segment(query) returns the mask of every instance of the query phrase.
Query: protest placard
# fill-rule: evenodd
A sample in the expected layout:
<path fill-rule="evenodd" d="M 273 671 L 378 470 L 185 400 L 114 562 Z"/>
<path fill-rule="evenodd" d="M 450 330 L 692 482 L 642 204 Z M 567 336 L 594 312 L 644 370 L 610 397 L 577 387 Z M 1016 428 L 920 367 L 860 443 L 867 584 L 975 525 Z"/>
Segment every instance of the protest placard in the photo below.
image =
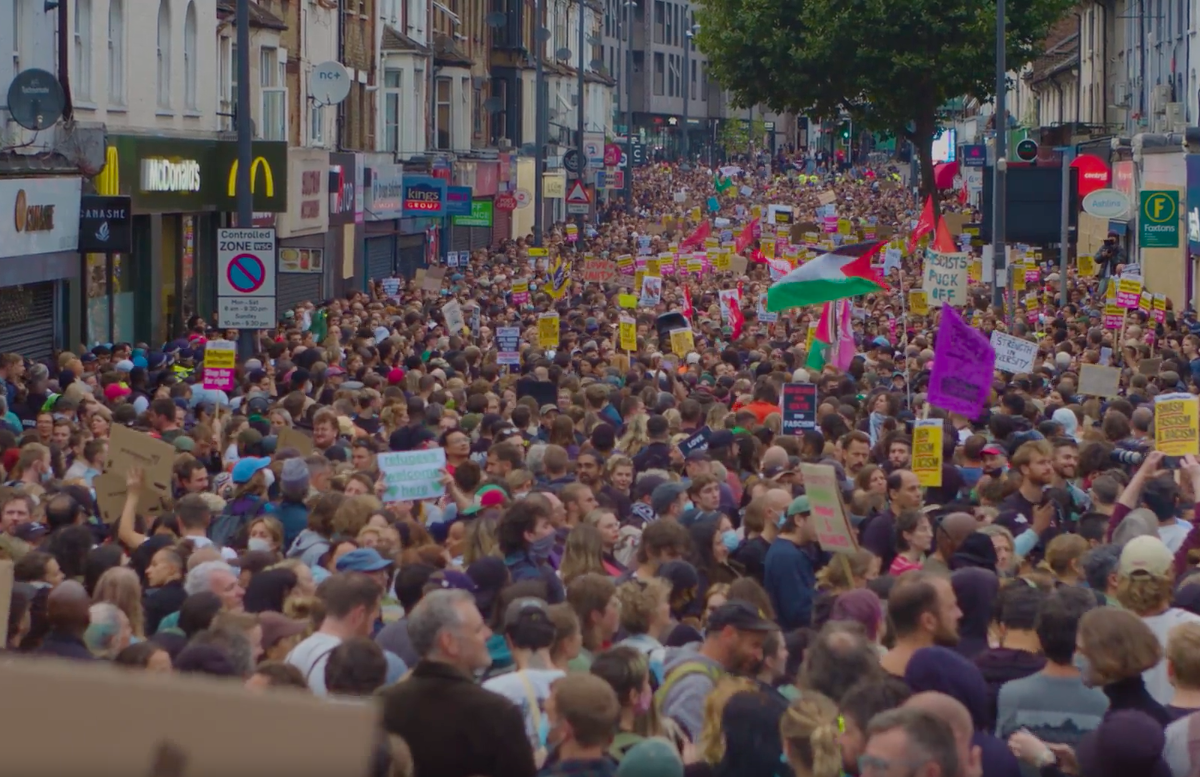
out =
<path fill-rule="evenodd" d="M 520 366 L 519 344 L 520 340 L 520 327 L 496 327 L 496 341 L 498 350 L 497 359 L 497 364 L 512 366 Z"/>
<path fill-rule="evenodd" d="M 144 472 L 143 482 L 148 487 L 166 496 L 172 495 L 172 470 L 176 454 L 174 445 L 118 424 L 113 424 L 110 430 L 108 456 L 103 471 L 121 476 L 122 484 L 130 467 L 141 467 Z"/>
<path fill-rule="evenodd" d="M 98 776 L 135 775 L 153 777 L 195 777 L 230 773 L 262 775 L 369 775 L 377 750 L 378 708 L 371 704 L 340 704 L 291 689 L 275 688 L 260 693 L 248 692 L 238 678 L 218 678 L 197 673 L 168 674 L 133 671 L 104 662 L 72 662 L 55 659 L 11 661 L 0 664 L 0 683 L 8 699 L 23 699 L 23 713 L 7 716 L 4 728 L 6 770 L 12 774 L 37 776 L 86 774 Z M 275 746 L 265 747 L 263 737 L 267 728 Z M 63 746 L 63 732 L 70 732 L 70 746 Z"/>
<path fill-rule="evenodd" d="M 1154 412 L 1155 448 L 1166 456 L 1200 455 L 1200 397 L 1187 393 L 1180 392 L 1161 395 L 1155 398 Z"/>
<path fill-rule="evenodd" d="M 514 280 L 512 284 L 511 300 L 513 305 L 520 305 L 529 303 L 529 280 Z"/>
<path fill-rule="evenodd" d="M 210 340 L 205 344 L 203 366 L 203 388 L 207 390 L 231 391 L 234 387 L 235 380 L 236 354 L 236 342 L 222 340 Z"/>
<path fill-rule="evenodd" d="M 462 334 L 466 329 L 466 324 L 461 304 L 456 300 L 451 300 L 442 307 L 442 311 L 446 326 L 449 334 L 454 335 Z"/>
<path fill-rule="evenodd" d="M 909 292 L 908 302 L 910 314 L 924 316 L 928 315 L 929 311 L 928 300 L 926 292 L 922 290 L 913 290 Z"/>
<path fill-rule="evenodd" d="M 805 490 L 810 502 L 811 511 L 809 520 L 822 550 L 843 553 L 851 553 L 857 551 L 857 540 L 841 500 L 841 489 L 836 472 L 831 465 L 801 463 L 800 468 Z"/>
<path fill-rule="evenodd" d="M 287 448 L 293 448 L 300 452 L 301 456 L 307 456 L 314 452 L 315 449 L 311 437 L 303 432 L 293 427 L 286 427 L 281 428 L 277 436 L 277 441 L 276 450 L 281 450 Z"/>
<path fill-rule="evenodd" d="M 618 306 L 623 309 L 636 309 L 638 302 L 638 296 L 631 294 L 618 294 Z"/>
<path fill-rule="evenodd" d="M 424 291 L 438 292 L 441 288 L 448 269 L 444 267 L 427 268 L 421 283 L 421 289 Z"/>
<path fill-rule="evenodd" d="M 914 422 L 912 457 L 912 471 L 918 476 L 921 487 L 938 487 L 942 486 L 943 444 L 944 427 L 942 419 L 919 419 Z"/>
<path fill-rule="evenodd" d="M 1118 307 L 1125 309 L 1137 309 L 1143 286 L 1141 277 L 1128 275 L 1119 276 L 1116 286 L 1116 303 Z"/>
<path fill-rule="evenodd" d="M 993 330 L 990 342 L 996 354 L 995 363 L 996 369 L 1014 373 L 1029 373 L 1033 371 L 1038 348 L 1037 343 Z"/>
<path fill-rule="evenodd" d="M 617 274 L 617 269 L 614 262 L 607 260 L 594 258 L 585 260 L 582 271 L 583 275 L 583 279 L 585 283 L 609 283 L 614 281 Z"/>
<path fill-rule="evenodd" d="M 1083 395 L 1110 397 L 1119 395 L 1119 387 L 1121 372 L 1120 368 L 1088 364 L 1083 364 L 1080 373 L 1079 393 Z"/>
<path fill-rule="evenodd" d="M 0 559 L 0 644 L 8 646 L 8 622 L 11 609 L 11 602 L 14 583 L 14 563 L 8 559 Z"/>
<path fill-rule="evenodd" d="M 737 254 L 732 254 L 729 258 L 729 271 L 739 276 L 745 275 L 747 271 L 748 261 L 745 257 Z"/>
<path fill-rule="evenodd" d="M 656 305 L 661 301 L 662 289 L 662 279 L 657 277 L 647 277 L 642 278 L 642 284 L 639 305 L 646 307 L 652 307 Z"/>
<path fill-rule="evenodd" d="M 830 190 L 826 190 L 818 193 L 818 202 L 822 205 L 827 205 L 836 202 L 837 198 L 836 193 Z"/>
<path fill-rule="evenodd" d="M 1163 359 L 1158 356 L 1153 358 L 1146 358 L 1141 360 L 1138 365 L 1139 374 L 1151 377 L 1158 375 L 1161 369 Z"/>
<path fill-rule="evenodd" d="M 708 447 L 708 441 L 711 431 L 709 427 L 705 426 L 678 444 L 681 454 L 685 457 L 690 453 L 697 451 L 706 451 Z"/>
<path fill-rule="evenodd" d="M 928 400 L 932 405 L 973 419 L 979 416 L 989 395 L 996 354 L 986 337 L 969 327 L 953 307 L 944 307 L 935 345 L 935 356 L 928 389 Z"/>
<path fill-rule="evenodd" d="M 620 349 L 628 351 L 637 351 L 637 332 L 636 321 L 633 317 L 621 316 L 619 320 L 619 329 Z"/>
<path fill-rule="evenodd" d="M 414 451 L 381 453 L 375 458 L 385 487 L 383 498 L 385 502 L 422 500 L 440 497 L 446 492 L 441 482 L 442 473 L 446 465 L 446 456 L 443 447 Z"/>
<path fill-rule="evenodd" d="M 923 287 L 928 296 L 928 304 L 932 307 L 939 307 L 945 305 L 965 305 L 968 301 L 968 285 L 971 260 L 970 254 L 960 253 L 944 253 L 928 251 L 924 265 Z"/>
<path fill-rule="evenodd" d="M 560 316 L 556 313 L 542 313 L 538 319 L 538 329 L 539 347 L 544 348 L 557 348 L 559 345 L 560 323 Z"/>
<path fill-rule="evenodd" d="M 670 330 L 670 340 L 672 352 L 682 358 L 691 352 L 695 350 L 694 339 L 694 334 L 690 328 L 682 328 Z"/>
<path fill-rule="evenodd" d="M 106 472 L 95 476 L 92 484 L 100 517 L 107 524 L 113 524 L 119 519 L 123 510 L 128 490 L 125 475 Z M 150 520 L 158 517 L 171 509 L 170 494 L 160 492 L 143 483 L 138 499 L 137 513 Z"/>
<path fill-rule="evenodd" d="M 817 388 L 815 384 L 807 383 L 787 383 L 782 386 L 780 398 L 781 430 L 783 434 L 797 435 L 816 428 Z"/>
<path fill-rule="evenodd" d="M 650 258 L 646 260 L 645 267 L 645 277 L 661 278 L 660 261 L 656 258 Z"/>

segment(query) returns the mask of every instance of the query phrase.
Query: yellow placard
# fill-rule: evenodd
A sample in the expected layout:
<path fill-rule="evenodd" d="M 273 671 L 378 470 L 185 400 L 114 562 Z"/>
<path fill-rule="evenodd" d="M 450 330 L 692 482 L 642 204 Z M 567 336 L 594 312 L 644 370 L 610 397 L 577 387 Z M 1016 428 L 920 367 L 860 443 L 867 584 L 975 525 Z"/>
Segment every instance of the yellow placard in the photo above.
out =
<path fill-rule="evenodd" d="M 636 320 L 632 318 L 622 316 L 619 320 L 619 330 L 620 346 L 622 350 L 629 351 L 637 351 L 637 341 Z"/>
<path fill-rule="evenodd" d="M 1150 292 L 1143 290 L 1139 299 L 1139 309 L 1145 312 L 1149 313 L 1152 308 L 1153 296 Z"/>
<path fill-rule="evenodd" d="M 915 315 L 926 316 L 929 312 L 927 296 L 925 290 L 913 290 L 909 292 L 909 304 L 910 312 Z"/>
<path fill-rule="evenodd" d="M 538 318 L 538 330 L 539 346 L 543 348 L 555 348 L 559 347 L 560 316 L 556 313 L 544 314 Z"/>
<path fill-rule="evenodd" d="M 618 304 L 620 308 L 627 309 L 636 309 L 638 301 L 637 295 L 631 294 L 618 294 Z"/>
<path fill-rule="evenodd" d="M 767 258 L 775 258 L 775 242 L 770 240 L 762 242 L 761 247 L 763 255 Z"/>
<path fill-rule="evenodd" d="M 676 329 L 670 331 L 670 336 L 671 348 L 674 353 L 682 358 L 695 349 L 693 333 L 691 329 Z"/>
<path fill-rule="evenodd" d="M 944 427 L 941 419 L 923 419 L 914 422 L 912 461 L 912 471 L 918 476 L 921 487 L 938 487 L 942 486 L 943 442 Z"/>
<path fill-rule="evenodd" d="M 978 258 L 972 260 L 968 268 L 968 277 L 970 281 L 977 282 L 982 282 L 982 259 Z"/>
<path fill-rule="evenodd" d="M 1019 265 L 1013 268 L 1013 286 L 1015 291 L 1024 291 L 1026 287 L 1025 275 L 1023 266 Z"/>
<path fill-rule="evenodd" d="M 839 219 L 837 225 L 837 230 L 839 234 L 850 234 L 852 227 L 852 223 L 847 219 Z"/>
<path fill-rule="evenodd" d="M 1094 277 L 1096 270 L 1096 265 L 1093 257 L 1087 255 L 1078 257 L 1078 271 L 1080 276 L 1087 277 Z"/>
<path fill-rule="evenodd" d="M 205 350 L 203 364 L 204 369 L 235 369 L 236 365 L 236 349 L 231 347 L 225 348 L 212 347 L 217 343 L 209 343 Z"/>
<path fill-rule="evenodd" d="M 806 353 L 811 353 L 815 336 L 818 326 L 818 322 L 810 322 L 806 338 L 806 345 L 805 347 Z"/>
<path fill-rule="evenodd" d="M 616 262 L 619 271 L 624 273 L 634 266 L 633 256 L 629 254 L 617 256 Z"/>
<path fill-rule="evenodd" d="M 647 259 L 644 272 L 645 276 L 654 277 L 661 277 L 659 263 L 659 259 Z"/>
<path fill-rule="evenodd" d="M 719 238 L 713 237 L 705 238 L 704 245 L 706 250 L 720 247 L 720 242 Z"/>
<path fill-rule="evenodd" d="M 730 268 L 730 256 L 729 252 L 722 251 L 716 258 L 714 264 L 717 271 L 728 271 Z"/>
<path fill-rule="evenodd" d="M 545 248 L 527 248 L 527 255 L 530 257 L 546 257 L 548 254 L 548 250 Z"/>
<path fill-rule="evenodd" d="M 1155 446 L 1157 450 L 1168 456 L 1200 455 L 1200 397 L 1184 393 L 1172 393 L 1156 397 L 1154 408 Z"/>
<path fill-rule="evenodd" d="M 701 259 L 697 258 L 690 258 L 687 262 L 687 271 L 692 274 L 699 275 L 703 272 L 703 263 Z"/>
<path fill-rule="evenodd" d="M 1117 293 L 1127 295 L 1140 295 L 1142 291 L 1143 285 L 1141 279 L 1136 277 L 1119 277 L 1117 285 Z"/>
<path fill-rule="evenodd" d="M 645 274 L 645 270 L 636 270 L 634 276 L 634 285 L 635 291 L 640 292 Z"/>
<path fill-rule="evenodd" d="M 545 173 L 543 176 L 543 197 L 549 199 L 564 199 L 566 192 L 566 181 L 565 174 L 555 173 Z"/>
<path fill-rule="evenodd" d="M 695 206 L 690 210 L 689 218 L 694 222 L 700 222 L 702 218 L 701 209 L 699 206 Z"/>
<path fill-rule="evenodd" d="M 1152 307 L 1154 311 L 1166 311 L 1166 294 L 1153 294 Z"/>

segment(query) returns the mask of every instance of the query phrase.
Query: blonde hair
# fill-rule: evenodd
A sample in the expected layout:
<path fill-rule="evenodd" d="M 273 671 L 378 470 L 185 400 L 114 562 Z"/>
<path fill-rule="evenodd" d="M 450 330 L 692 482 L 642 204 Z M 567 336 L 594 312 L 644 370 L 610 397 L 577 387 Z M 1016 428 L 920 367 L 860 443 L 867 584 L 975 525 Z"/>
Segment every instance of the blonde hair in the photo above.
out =
<path fill-rule="evenodd" d="M 657 611 L 663 603 L 669 601 L 671 590 L 670 584 L 661 578 L 654 578 L 644 583 L 634 580 L 624 583 L 617 588 L 616 594 L 621 606 L 620 622 L 621 628 L 633 635 L 648 633 Z"/>
<path fill-rule="evenodd" d="M 841 558 L 827 564 L 817 575 L 818 589 L 836 592 L 845 592 L 856 588 L 856 579 L 865 578 L 876 556 L 870 550 L 861 549 L 849 554 L 841 554 Z"/>
<path fill-rule="evenodd" d="M 337 509 L 332 520 L 333 533 L 355 537 L 367 523 L 372 515 L 383 511 L 383 506 L 379 499 L 372 495 L 364 494 L 346 498 Z"/>
<path fill-rule="evenodd" d="M 1169 633 L 1166 648 L 1166 658 L 1171 667 L 1176 687 L 1183 687 L 1191 689 L 1200 688 L 1200 623 L 1186 622 L 1173 627 Z"/>
<path fill-rule="evenodd" d="M 120 566 L 109 569 L 102 574 L 95 585 L 93 596 L 93 603 L 108 603 L 114 605 L 124 612 L 129 621 L 132 634 L 140 639 L 144 637 L 144 616 L 141 585 L 137 573 L 127 567 Z"/>
<path fill-rule="evenodd" d="M 842 768 L 842 752 L 839 739 L 839 714 L 837 706 L 828 698 L 820 693 L 805 691 L 802 697 L 793 701 L 780 719 L 780 735 L 786 747 L 788 762 L 797 777 L 838 777 Z"/>
<path fill-rule="evenodd" d="M 481 515 L 468 523 L 463 551 L 463 563 L 468 566 L 478 560 L 489 556 L 502 557 L 497 536 L 497 519 L 487 515 Z"/>
<path fill-rule="evenodd" d="M 1172 600 L 1174 588 L 1174 576 L 1173 569 L 1158 577 L 1140 573 L 1128 576 L 1118 575 L 1117 587 L 1115 597 L 1122 607 L 1138 615 L 1146 615 L 1155 614 Z"/>
<path fill-rule="evenodd" d="M 697 752 L 704 761 L 714 766 L 720 763 L 724 755 L 725 746 L 721 721 L 724 708 L 733 696 L 742 692 L 752 692 L 757 689 L 752 682 L 745 678 L 726 676 L 718 680 L 715 686 L 706 698 L 705 703 L 702 731 L 697 742 Z"/>
<path fill-rule="evenodd" d="M 277 518 L 271 515 L 262 515 L 251 520 L 247 528 L 247 533 L 253 529 L 254 525 L 260 523 L 264 525 L 266 530 L 271 537 L 279 551 L 281 553 L 287 550 L 284 546 L 284 530 L 281 521 Z"/>
<path fill-rule="evenodd" d="M 564 585 L 568 585 L 575 579 L 585 574 L 592 573 L 607 575 L 603 562 L 603 541 L 599 530 L 590 524 L 582 523 L 573 528 L 566 537 L 565 549 L 559 569 Z"/>
<path fill-rule="evenodd" d="M 1078 534 L 1061 534 L 1049 542 L 1045 553 L 1044 568 L 1052 573 L 1057 579 L 1067 574 L 1079 573 L 1079 569 L 1072 569 L 1073 563 L 1078 561 L 1089 549 L 1089 542 Z"/>
<path fill-rule="evenodd" d="M 1136 676 L 1158 664 L 1162 657 L 1162 648 L 1156 636 L 1140 617 L 1127 610 L 1108 607 L 1097 607 L 1085 613 L 1079 622 L 1077 640 L 1091 666 L 1093 685 L 1107 685 Z"/>

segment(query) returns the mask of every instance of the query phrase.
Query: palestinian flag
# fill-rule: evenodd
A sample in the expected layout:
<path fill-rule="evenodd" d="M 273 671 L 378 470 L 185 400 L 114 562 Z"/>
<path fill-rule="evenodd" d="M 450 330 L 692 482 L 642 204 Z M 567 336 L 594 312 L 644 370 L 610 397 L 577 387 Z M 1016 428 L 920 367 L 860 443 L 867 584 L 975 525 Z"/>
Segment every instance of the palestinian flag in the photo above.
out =
<path fill-rule="evenodd" d="M 774 312 L 843 299 L 887 289 L 881 271 L 871 267 L 871 258 L 885 245 L 887 241 L 872 241 L 843 246 L 817 257 L 789 272 L 769 287 L 767 295 L 767 311 Z"/>
<path fill-rule="evenodd" d="M 723 193 L 734 185 L 734 183 L 730 178 L 723 176 L 719 171 L 714 175 L 713 184 L 716 193 L 719 195 Z"/>

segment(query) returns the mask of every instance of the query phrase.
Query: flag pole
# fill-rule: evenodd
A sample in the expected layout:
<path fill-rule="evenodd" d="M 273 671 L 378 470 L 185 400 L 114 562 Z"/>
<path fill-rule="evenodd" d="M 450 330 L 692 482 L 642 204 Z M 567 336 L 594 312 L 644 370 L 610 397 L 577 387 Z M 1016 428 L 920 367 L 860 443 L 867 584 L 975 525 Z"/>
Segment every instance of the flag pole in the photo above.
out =
<path fill-rule="evenodd" d="M 907 332 L 908 317 L 907 294 L 904 288 L 904 275 L 903 262 L 898 269 L 899 283 L 901 294 L 902 313 L 901 322 L 901 330 L 902 334 L 898 337 L 898 342 L 903 339 Z M 904 365 L 905 384 L 907 395 L 907 400 L 910 410 L 912 406 L 912 393 L 908 362 L 904 351 L 901 351 Z"/>

